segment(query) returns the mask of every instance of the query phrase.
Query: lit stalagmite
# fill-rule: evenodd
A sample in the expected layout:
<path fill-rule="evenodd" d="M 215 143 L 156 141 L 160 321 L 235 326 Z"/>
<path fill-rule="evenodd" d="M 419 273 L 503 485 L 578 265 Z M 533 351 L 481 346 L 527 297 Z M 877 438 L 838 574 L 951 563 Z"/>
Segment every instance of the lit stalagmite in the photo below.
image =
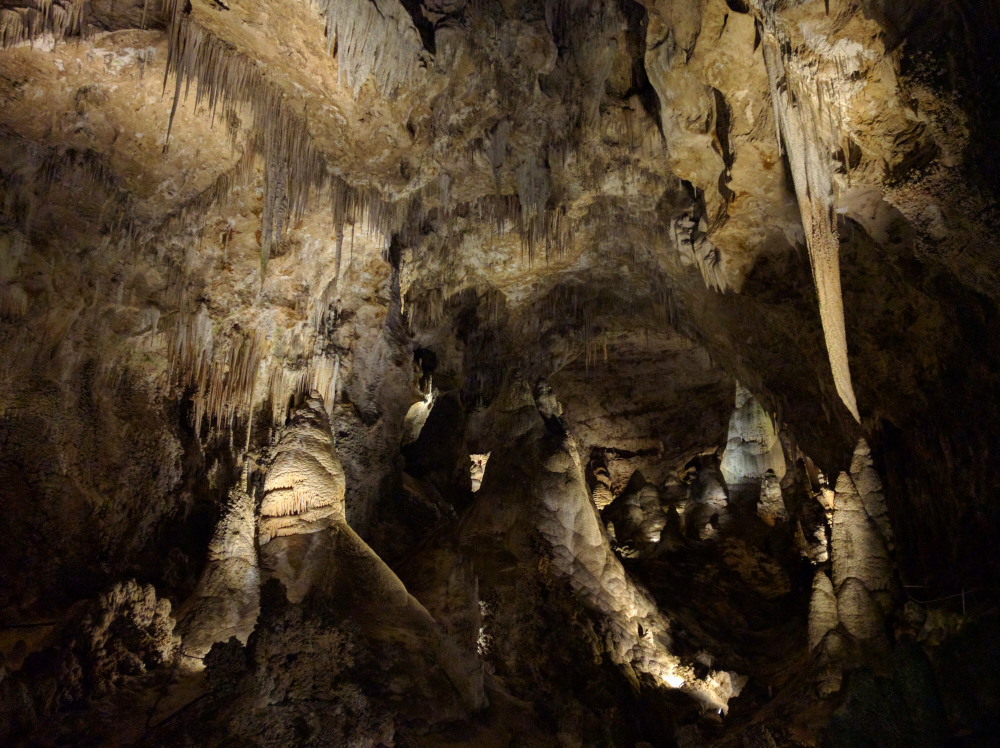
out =
<path fill-rule="evenodd" d="M 779 482 L 784 477 L 786 469 L 782 446 L 770 416 L 765 412 L 751 392 L 737 383 L 736 391 L 735 408 L 730 419 L 727 445 L 722 457 L 721 471 L 730 489 L 730 500 L 734 499 L 734 493 L 746 492 L 754 499 L 759 497 L 761 484 L 766 474 L 771 471 Z"/>
<path fill-rule="evenodd" d="M 589 498 L 576 445 L 561 423 L 562 409 L 546 384 L 541 383 L 536 393 L 536 403 L 547 428 L 536 443 L 541 464 L 534 490 L 537 498 L 535 521 L 541 534 L 550 546 L 555 570 L 566 578 L 586 605 L 606 617 L 609 628 L 609 649 L 618 664 L 628 664 L 637 671 L 652 675 L 670 687 L 684 690 L 709 709 L 728 709 L 728 700 L 739 693 L 745 680 L 734 673 L 711 671 L 703 678 L 671 652 L 670 621 L 659 609 L 649 592 L 630 577 L 613 551 L 596 510 Z"/>
<path fill-rule="evenodd" d="M 603 511 L 603 518 L 614 524 L 617 541 L 622 544 L 629 542 L 639 548 L 660 542 L 660 535 L 666 523 L 667 517 L 660 504 L 659 495 L 655 486 L 648 482 L 640 471 L 635 471 L 622 493 Z"/>
<path fill-rule="evenodd" d="M 385 647 L 398 636 L 415 637 L 412 648 L 396 654 L 418 677 L 432 663 L 441 668 L 465 705 L 473 709 L 483 704 L 482 672 L 463 659 L 422 604 L 412 597 L 397 576 L 346 522 L 345 481 L 343 468 L 336 452 L 328 418 L 321 395 L 313 393 L 304 398 L 279 436 L 274 460 L 264 482 L 260 524 L 261 564 L 265 579 L 275 579 L 283 585 L 289 603 L 301 606 L 305 615 L 325 615 L 324 611 L 337 610 L 339 616 L 353 617 L 361 623 L 372 646 Z M 435 680 L 434 689 L 449 688 Z"/>
<path fill-rule="evenodd" d="M 194 593 L 178 612 L 179 632 L 182 636 L 182 666 L 190 666 L 203 657 L 215 642 L 223 642 L 234 636 L 245 643 L 256 622 L 259 609 L 259 574 L 255 541 L 256 521 L 253 500 L 247 490 L 247 472 L 230 492 L 228 502 L 209 546 L 207 563 Z"/>
<path fill-rule="evenodd" d="M 842 472 L 837 480 L 831 543 L 832 579 L 822 570 L 817 571 L 814 580 L 809 622 L 809 648 L 819 655 L 820 671 L 819 692 L 828 694 L 838 690 L 843 669 L 871 653 L 883 652 L 887 646 L 883 623 L 893 609 L 896 580 L 895 566 L 890 555 L 892 536 L 880 481 L 873 467 L 868 444 L 861 438 L 855 449 L 850 474 Z"/>

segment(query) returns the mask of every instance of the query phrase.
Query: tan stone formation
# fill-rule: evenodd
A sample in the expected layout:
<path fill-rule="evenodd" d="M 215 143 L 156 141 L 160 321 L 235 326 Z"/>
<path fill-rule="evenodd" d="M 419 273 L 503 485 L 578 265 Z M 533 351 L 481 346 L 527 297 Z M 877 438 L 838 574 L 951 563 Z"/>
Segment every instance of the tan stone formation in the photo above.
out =
<path fill-rule="evenodd" d="M 610 650 L 618 663 L 627 663 L 638 672 L 649 673 L 668 686 L 688 691 L 708 709 L 728 709 L 728 701 L 741 690 L 744 679 L 733 673 L 712 671 L 706 678 L 699 678 L 691 667 L 683 664 L 670 650 L 669 620 L 658 610 L 655 602 L 646 590 L 630 578 L 613 552 L 596 511 L 588 496 L 579 457 L 573 439 L 567 435 L 560 439 L 551 435 L 540 440 L 543 467 L 536 490 L 540 501 L 537 518 L 538 528 L 552 548 L 554 569 L 567 578 L 585 603 L 606 617 L 610 626 Z"/>
<path fill-rule="evenodd" d="M 819 302 L 820 312 L 833 378 L 840 398 L 856 420 L 860 420 L 849 368 L 839 261 L 840 246 L 834 210 L 837 197 L 831 167 L 833 151 L 843 136 L 843 121 L 852 91 L 848 75 L 863 64 L 864 50 L 858 45 L 845 44 L 826 48 L 827 55 L 804 49 L 795 54 L 786 53 L 791 43 L 785 25 L 779 23 L 771 5 L 760 0 L 754 0 L 754 6 L 763 19 L 764 38 L 762 42 L 777 133 L 789 160 Z"/>
<path fill-rule="evenodd" d="M 254 502 L 248 492 L 249 462 L 241 478 L 229 494 L 228 501 L 209 545 L 208 560 L 193 594 L 177 611 L 178 631 L 182 638 L 181 653 L 181 667 L 192 665 L 194 660 L 202 660 L 214 642 L 225 642 L 234 636 L 244 644 L 254 627 L 259 611 L 259 591 L 260 581 L 256 542 L 257 523 Z"/>
<path fill-rule="evenodd" d="M 879 478 L 873 467 L 867 442 L 861 438 L 855 449 L 850 475 L 841 473 L 836 486 L 831 536 L 832 580 L 821 569 L 815 573 L 809 619 L 809 651 L 819 651 L 818 667 L 819 689 L 822 695 L 832 694 L 840 689 L 840 674 L 844 668 L 860 665 L 866 655 L 884 653 L 889 647 L 885 627 L 894 603 L 896 569 L 879 523 L 888 528 L 888 518 Z M 857 486 L 865 487 L 868 505 L 862 498 Z"/>
<path fill-rule="evenodd" d="M 757 508 L 758 514 L 764 522 L 773 527 L 777 522 L 786 520 L 788 516 L 781 490 L 780 481 L 774 472 L 770 469 L 764 474 L 761 484 L 760 500 Z"/>
<path fill-rule="evenodd" d="M 481 669 L 471 666 L 422 605 L 408 591 L 398 577 L 351 528 L 346 521 L 344 472 L 333 444 L 329 421 L 321 396 L 312 392 L 296 407 L 289 422 L 278 438 L 275 456 L 264 481 L 260 528 L 262 577 L 282 582 L 288 602 L 309 611 L 333 606 L 345 613 L 352 610 L 371 621 L 375 641 L 389 640 L 412 630 L 420 641 L 405 656 L 437 662 L 468 708 L 482 707 L 484 699 Z"/>
<path fill-rule="evenodd" d="M 808 638 L 809 650 L 814 651 L 819 647 L 827 634 L 837 628 L 839 621 L 836 598 L 831 580 L 825 572 L 819 570 L 815 573 L 812 588 L 812 596 L 810 602 Z"/>
<path fill-rule="evenodd" d="M 709 460 L 703 456 L 701 464 L 689 486 L 689 498 L 683 509 L 683 525 L 686 536 L 704 540 L 714 538 L 719 530 L 724 527 L 731 521 L 728 498 L 720 480 L 720 470 L 714 456 Z"/>
<path fill-rule="evenodd" d="M 642 473 L 636 471 L 622 492 L 602 513 L 603 520 L 614 524 L 618 544 L 629 543 L 639 548 L 660 542 L 660 534 L 666 523 L 667 517 L 661 505 L 658 490 L 643 477 Z"/>
<path fill-rule="evenodd" d="M 611 479 L 606 467 L 600 466 L 594 470 L 594 486 L 591 497 L 598 511 L 602 511 L 612 503 L 615 499 L 614 495 L 611 488 Z"/>
<path fill-rule="evenodd" d="M 851 465 L 851 477 L 869 519 L 874 523 L 889 551 L 894 549 L 894 533 L 891 525 L 880 478 L 874 468 L 870 449 L 865 439 L 858 440 Z"/>
<path fill-rule="evenodd" d="M 869 518 L 853 481 L 847 473 L 841 473 L 837 483 L 831 542 L 832 570 L 833 583 L 838 592 L 848 579 L 856 578 L 872 593 L 888 592 L 891 586 L 894 570 L 887 546 L 873 521 Z"/>
<path fill-rule="evenodd" d="M 280 434 L 274 460 L 266 476 L 260 510 L 260 543 L 263 548 L 272 538 L 286 535 L 299 535 L 322 530 L 336 521 L 346 521 L 344 498 L 345 492 L 344 472 L 334 448 L 328 418 L 320 397 L 309 394 L 303 406 L 298 408 L 288 426 Z"/>
<path fill-rule="evenodd" d="M 633 745 L 822 742 L 823 718 L 862 699 L 820 703 L 795 691 L 807 659 L 823 695 L 839 690 L 844 671 L 896 655 L 885 635 L 898 589 L 893 550 L 908 581 L 951 584 L 990 576 L 996 431 L 995 392 L 997 275 L 994 12 L 988 0 L 795 0 L 535 0 L 523 2 L 448 0 L 1 0 L 0 5 L 0 505 L 9 527 L 0 554 L 0 744 L 210 745 L 215 741 L 292 745 Z M 873 450 L 861 441 L 835 493 L 812 465 L 808 491 L 784 473 L 804 448 L 828 471 L 857 435 L 862 412 Z M 206 674 L 159 672 L 174 656 L 166 598 L 180 601 L 181 663 L 208 659 Z M 807 632 L 802 585 L 792 584 L 793 545 L 817 567 Z M 722 667 L 760 675 L 737 720 L 720 716 L 741 682 Z M 927 615 L 926 647 L 964 633 Z M 272 466 L 233 489 L 237 464 Z M 585 483 L 578 453 L 608 459 Z M 637 469 L 651 482 L 614 499 Z M 695 464 L 690 486 L 664 484 Z M 212 693 L 186 705 L 182 694 L 206 686 Z"/>

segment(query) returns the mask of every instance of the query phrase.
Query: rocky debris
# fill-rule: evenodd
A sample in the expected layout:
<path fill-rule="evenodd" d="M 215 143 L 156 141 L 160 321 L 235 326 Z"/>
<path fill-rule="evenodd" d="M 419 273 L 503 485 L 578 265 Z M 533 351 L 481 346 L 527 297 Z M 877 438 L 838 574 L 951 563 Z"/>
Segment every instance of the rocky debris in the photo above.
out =
<path fill-rule="evenodd" d="M 114 698 L 117 692 L 139 684 L 142 677 L 173 664 L 178 644 L 169 599 L 158 598 L 152 585 L 141 585 L 132 580 L 118 584 L 95 600 L 86 601 L 77 606 L 74 617 L 63 630 L 60 644 L 29 654 L 20 670 L 0 680 L 0 737 L 17 745 L 25 733 L 40 727 L 44 729 L 46 720 L 54 720 L 66 710 L 84 708 L 96 702 Z"/>
<path fill-rule="evenodd" d="M 152 585 L 140 585 L 133 580 L 122 584 L 118 584 L 92 604 L 82 620 L 81 629 L 73 649 L 80 662 L 88 690 L 100 694 L 113 689 L 124 677 L 137 675 L 173 662 L 177 644 L 174 633 L 175 622 L 168 599 L 158 598 Z"/>

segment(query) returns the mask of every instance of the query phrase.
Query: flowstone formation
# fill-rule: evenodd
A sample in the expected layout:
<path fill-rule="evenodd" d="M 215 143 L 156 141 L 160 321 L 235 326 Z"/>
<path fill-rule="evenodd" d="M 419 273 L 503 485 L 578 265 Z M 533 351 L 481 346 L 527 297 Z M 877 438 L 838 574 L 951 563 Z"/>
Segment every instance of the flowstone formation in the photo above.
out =
<path fill-rule="evenodd" d="M 0 548 L 0 741 L 3 745 L 400 746 L 616 748 L 987 745 L 1000 727 L 995 668 L 1000 398 L 1000 330 L 997 12 L 990 0 L 609 0 L 189 0 L 0 0 L 0 507 L 8 527 Z"/>

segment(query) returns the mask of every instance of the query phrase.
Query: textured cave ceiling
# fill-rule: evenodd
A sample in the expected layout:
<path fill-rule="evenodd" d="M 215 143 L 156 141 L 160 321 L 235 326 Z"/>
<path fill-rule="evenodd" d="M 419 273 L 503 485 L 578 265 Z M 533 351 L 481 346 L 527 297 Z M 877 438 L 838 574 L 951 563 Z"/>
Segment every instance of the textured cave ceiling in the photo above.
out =
<path fill-rule="evenodd" d="M 319 0 L 0 0 L 0 504 L 8 529 L 0 546 L 0 741 L 7 745 L 392 746 L 991 746 L 1000 713 L 997 594 L 1000 463 L 1000 161 L 1000 16 L 990 0 Z"/>

